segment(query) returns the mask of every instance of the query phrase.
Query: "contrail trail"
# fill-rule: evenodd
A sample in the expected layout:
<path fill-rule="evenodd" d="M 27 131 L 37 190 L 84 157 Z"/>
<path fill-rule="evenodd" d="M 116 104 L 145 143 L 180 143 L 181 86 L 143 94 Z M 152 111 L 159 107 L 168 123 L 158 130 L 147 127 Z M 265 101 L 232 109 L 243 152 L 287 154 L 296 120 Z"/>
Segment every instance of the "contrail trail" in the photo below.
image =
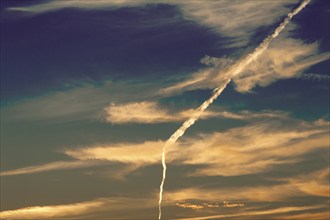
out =
<path fill-rule="evenodd" d="M 185 131 L 197 121 L 201 115 L 208 107 L 223 91 L 230 82 L 232 78 L 239 74 L 248 65 L 254 60 L 258 58 L 268 47 L 271 42 L 275 39 L 291 20 L 294 16 L 300 12 L 311 0 L 304 0 L 297 8 L 287 15 L 283 22 L 276 28 L 274 32 L 270 35 L 251 53 L 231 66 L 225 73 L 225 77 L 223 78 L 222 83 L 219 87 L 215 88 L 210 98 L 209 98 L 201 105 L 197 108 L 192 116 L 182 124 L 180 128 L 175 131 L 166 142 L 163 147 L 162 152 L 162 165 L 163 169 L 162 180 L 160 185 L 159 200 L 159 214 L 158 219 L 160 220 L 162 214 L 161 210 L 163 190 L 164 185 L 166 177 L 166 168 L 167 170 L 166 161 L 166 149 L 170 146 L 174 144 L 185 132 Z"/>

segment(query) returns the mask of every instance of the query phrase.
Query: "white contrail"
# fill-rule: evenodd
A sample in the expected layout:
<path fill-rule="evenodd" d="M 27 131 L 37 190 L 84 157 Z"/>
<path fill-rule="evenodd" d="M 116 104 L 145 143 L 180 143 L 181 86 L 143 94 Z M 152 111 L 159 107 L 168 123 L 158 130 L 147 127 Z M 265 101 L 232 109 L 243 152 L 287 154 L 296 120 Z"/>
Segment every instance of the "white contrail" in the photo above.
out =
<path fill-rule="evenodd" d="M 275 39 L 286 26 L 290 21 L 292 17 L 299 13 L 311 0 L 304 0 L 295 10 L 288 14 L 284 21 L 277 27 L 273 33 L 269 36 L 251 53 L 242 59 L 238 61 L 233 65 L 225 72 L 223 80 L 221 85 L 214 90 L 210 98 L 207 99 L 202 105 L 197 108 L 192 116 L 182 124 L 182 126 L 174 132 L 166 142 L 163 147 L 162 152 L 162 163 L 163 171 L 162 180 L 160 185 L 159 200 L 159 214 L 158 219 L 161 219 L 162 212 L 161 211 L 163 189 L 166 177 L 166 168 L 167 170 L 166 161 L 166 148 L 174 144 L 185 132 L 185 131 L 197 121 L 201 115 L 208 107 L 222 92 L 230 82 L 233 77 L 234 77 L 244 70 L 244 68 L 248 65 L 254 60 L 258 58 L 262 52 L 266 50 L 273 39 Z"/>

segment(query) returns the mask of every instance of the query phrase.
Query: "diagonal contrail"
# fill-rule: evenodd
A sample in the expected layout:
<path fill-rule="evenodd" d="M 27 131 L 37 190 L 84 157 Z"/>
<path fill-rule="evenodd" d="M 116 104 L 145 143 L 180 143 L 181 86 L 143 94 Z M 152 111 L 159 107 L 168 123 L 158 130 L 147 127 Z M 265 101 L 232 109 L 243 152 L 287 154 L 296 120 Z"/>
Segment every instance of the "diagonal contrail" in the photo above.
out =
<path fill-rule="evenodd" d="M 225 71 L 223 80 L 221 85 L 214 90 L 210 98 L 207 99 L 202 105 L 197 108 L 192 116 L 182 124 L 182 126 L 174 132 L 166 142 L 163 147 L 162 152 L 162 165 L 163 169 L 162 180 L 160 185 L 159 200 L 159 214 L 158 219 L 161 219 L 162 212 L 161 208 L 162 202 L 163 189 L 166 177 L 166 168 L 167 170 L 166 161 L 166 148 L 174 144 L 185 132 L 185 131 L 197 121 L 201 115 L 208 107 L 223 91 L 226 87 L 231 81 L 231 79 L 243 71 L 246 66 L 250 64 L 253 60 L 257 59 L 268 47 L 271 42 L 275 39 L 291 20 L 293 16 L 299 13 L 311 0 L 304 0 L 296 9 L 289 13 L 282 23 L 276 28 L 274 32 L 270 35 L 251 53 L 242 59 L 238 61 L 228 69 Z"/>

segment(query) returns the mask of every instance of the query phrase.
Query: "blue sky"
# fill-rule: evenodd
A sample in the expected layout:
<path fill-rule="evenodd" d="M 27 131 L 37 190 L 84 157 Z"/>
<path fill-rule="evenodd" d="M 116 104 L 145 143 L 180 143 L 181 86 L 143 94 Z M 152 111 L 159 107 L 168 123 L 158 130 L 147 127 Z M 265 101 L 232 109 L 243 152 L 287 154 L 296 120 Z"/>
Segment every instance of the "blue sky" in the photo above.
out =
<path fill-rule="evenodd" d="M 195 109 L 206 100 L 223 81 L 226 71 L 253 51 L 284 19 L 301 1 L 292 0 L 270 1 L 251 0 L 247 1 L 195 1 L 101 0 L 61 0 L 39 1 L 1 0 L 1 219 L 156 219 L 158 215 L 158 192 L 162 174 L 161 153 L 164 143 L 179 126 L 192 115 Z M 239 73 L 201 117 L 167 152 L 168 172 L 164 190 L 163 219 L 325 219 L 329 214 L 329 57 L 329 2 L 324 0 L 312 0 L 286 27 L 261 55 Z"/>

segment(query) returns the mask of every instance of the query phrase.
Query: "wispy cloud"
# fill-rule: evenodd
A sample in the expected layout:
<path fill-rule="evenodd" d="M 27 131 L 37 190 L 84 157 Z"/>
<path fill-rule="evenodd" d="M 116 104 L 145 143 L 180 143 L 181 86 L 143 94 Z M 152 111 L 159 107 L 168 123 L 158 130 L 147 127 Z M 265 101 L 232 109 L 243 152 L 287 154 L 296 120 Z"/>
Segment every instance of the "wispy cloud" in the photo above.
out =
<path fill-rule="evenodd" d="M 231 208 L 240 207 L 244 207 L 245 205 L 246 204 L 233 202 L 223 201 L 222 203 L 218 202 L 211 202 L 205 201 L 201 202 L 195 201 L 187 201 L 183 200 L 181 201 L 177 201 L 175 204 L 176 206 L 184 208 L 196 210 L 203 209 L 210 209 L 222 207 Z"/>
<path fill-rule="evenodd" d="M 56 161 L 58 162 L 53 162 L 39 165 L 31 166 L 26 167 L 13 170 L 4 171 L 0 172 L 0 176 L 8 176 L 15 175 L 30 174 L 44 172 L 58 170 L 62 170 L 75 169 L 88 167 L 100 165 L 100 161 Z"/>
<path fill-rule="evenodd" d="M 318 54 L 318 43 L 308 44 L 304 44 L 302 41 L 291 39 L 280 40 L 282 41 L 276 41 L 270 49 L 266 52 L 262 58 L 252 63 L 246 71 L 234 79 L 236 89 L 240 92 L 250 92 L 256 85 L 264 87 L 280 79 L 286 79 L 296 77 L 305 70 L 314 65 L 327 60 L 330 59 L 330 53 L 322 53 Z"/>
<path fill-rule="evenodd" d="M 141 102 L 134 102 L 119 104 L 113 103 L 104 109 L 105 113 L 104 118 L 105 116 L 106 121 L 110 122 L 114 124 L 135 123 L 144 123 L 149 124 L 153 123 L 174 122 L 180 122 L 185 120 L 189 118 L 189 116 L 193 114 L 194 110 L 195 109 L 191 109 L 179 111 L 174 111 L 166 108 L 160 105 L 154 101 L 145 101 Z M 223 111 L 205 111 L 201 117 L 203 119 L 211 118 L 213 117 L 224 118 L 240 120 L 249 120 L 259 118 L 279 118 L 288 117 L 287 113 L 283 112 L 275 111 L 251 112 L 245 110 L 234 113 L 235 112 Z"/>
<path fill-rule="evenodd" d="M 317 196 L 328 197 L 330 196 L 330 167 L 327 167 L 327 168 L 310 173 L 309 174 L 300 176 L 296 178 L 289 179 L 290 183 L 296 186 L 302 191 L 307 194 L 313 195 Z"/>
<path fill-rule="evenodd" d="M 136 7 L 143 6 L 147 4 L 166 4 L 173 5 L 179 8 L 182 14 L 184 19 L 193 21 L 200 25 L 206 26 L 221 35 L 226 36 L 228 40 L 225 45 L 232 47 L 247 45 L 251 38 L 254 34 L 255 30 L 278 22 L 280 18 L 289 12 L 291 6 L 298 2 L 290 0 L 274 1 L 267 2 L 259 1 L 251 2 L 253 1 L 210 1 L 205 4 L 205 2 L 190 0 L 185 1 L 175 0 L 170 1 L 162 0 L 151 1 L 149 0 L 138 0 L 134 1 L 126 0 L 115 0 L 111 1 L 105 0 L 100 0 L 96 1 L 88 0 L 81 1 L 77 0 L 64 1 L 56 0 L 22 7 L 12 7 L 8 9 L 11 11 L 18 11 L 35 14 L 58 10 L 65 8 L 76 8 L 85 10 L 106 9 L 104 8 L 113 9 L 124 7 Z"/>
<path fill-rule="evenodd" d="M 130 207 L 130 210 L 137 209 L 146 209 L 154 206 L 153 199 L 150 195 L 138 198 L 128 197 L 100 198 L 94 200 L 83 202 L 76 203 L 55 205 L 26 207 L 18 209 L 12 210 L 8 210 L 0 212 L 0 218 L 3 219 L 23 220 L 24 219 L 68 219 L 66 218 L 75 219 L 85 219 L 87 214 L 91 219 L 98 219 L 102 216 L 104 216 L 100 218 L 114 218 L 118 219 L 118 212 L 117 215 L 114 211 L 123 211 Z M 109 213 L 110 210 L 115 213 Z M 125 216 L 121 215 L 121 217 L 125 218 Z M 93 215 L 96 214 L 96 217 Z"/>
<path fill-rule="evenodd" d="M 151 164 L 156 163 L 160 161 L 160 157 L 161 147 L 163 143 L 162 141 L 147 141 L 143 143 L 124 143 L 109 145 L 98 146 L 94 146 L 72 150 L 70 149 L 65 150 L 64 153 L 74 158 L 81 160 L 89 160 L 93 159 L 102 160 L 106 160 L 123 163 L 134 164 Z"/>
<path fill-rule="evenodd" d="M 330 82 L 330 75 L 321 74 L 313 73 L 302 73 L 298 75 L 297 74 L 297 78 L 307 80 L 317 81 L 326 82 Z"/>
<path fill-rule="evenodd" d="M 288 118 L 284 119 L 277 118 L 274 120 L 267 119 L 267 123 L 263 122 L 257 122 L 241 127 L 233 128 L 223 132 L 216 132 L 209 134 L 200 134 L 196 137 L 187 137 L 177 144 L 168 150 L 168 163 L 191 165 L 204 165 L 186 174 L 193 176 L 232 176 L 264 172 L 282 164 L 292 164 L 303 161 L 306 154 L 319 150 L 326 150 L 329 145 L 329 123 L 323 120 L 319 120 L 314 122 L 296 121 Z M 63 161 L 22 168 L 14 170 L 3 171 L 0 175 L 15 175 L 50 171 L 64 169 L 73 169 L 85 167 L 102 165 L 108 162 L 121 164 L 125 168 L 116 170 L 118 179 L 142 167 L 159 163 L 161 159 L 161 151 L 164 141 L 159 140 L 157 141 L 148 141 L 137 143 L 123 143 L 94 145 L 82 147 L 70 148 L 66 148 L 63 153 L 75 159 L 77 161 L 63 162 Z M 287 120 L 291 120 L 289 124 Z"/>
<path fill-rule="evenodd" d="M 208 135 L 202 134 L 195 138 L 186 138 L 181 143 L 174 146 L 168 151 L 168 159 L 170 163 L 185 164 L 191 165 L 198 164 L 205 165 L 189 174 L 196 176 L 206 176 L 223 175 L 228 176 L 262 172 L 280 164 L 295 163 L 302 160 L 303 155 L 314 151 L 318 149 L 326 149 L 329 143 L 328 126 L 327 122 L 319 121 L 313 123 L 299 122 L 290 124 L 296 124 L 289 127 L 284 127 L 285 123 L 280 123 L 276 120 L 272 123 L 257 123 L 238 128 L 234 128 L 224 132 L 216 132 Z M 66 150 L 65 154 L 80 160 L 99 159 L 131 164 L 149 165 L 160 161 L 160 152 L 164 141 L 155 141 L 157 142 L 131 143 L 103 146 L 94 146 L 72 150 Z"/>
<path fill-rule="evenodd" d="M 105 201 L 99 200 L 92 201 L 79 203 L 62 205 L 48 206 L 40 206 L 28 207 L 15 210 L 2 211 L 0 214 L 1 219 L 40 219 L 57 218 L 69 216 L 74 216 L 88 213 L 92 212 L 96 210 L 100 207 L 105 204 Z"/>
<path fill-rule="evenodd" d="M 200 217 L 196 217 L 184 218 L 176 219 L 179 220 L 197 220 L 218 219 L 227 218 L 240 217 L 255 217 L 260 218 L 260 216 L 265 216 L 278 214 L 282 214 L 286 213 L 289 214 L 299 211 L 305 211 L 310 210 L 308 211 L 317 210 L 323 208 L 324 210 L 325 206 L 293 206 L 291 207 L 284 207 L 273 209 L 260 210 L 252 211 L 244 211 L 239 213 L 231 214 L 212 215 Z M 271 217 L 266 217 L 272 219 L 274 219 Z M 314 215 L 310 215 L 308 216 L 312 216 Z"/>
<path fill-rule="evenodd" d="M 256 85 L 264 87 L 278 80 L 305 76 L 304 71 L 314 65 L 327 60 L 330 59 L 330 53 L 318 53 L 318 43 L 307 44 L 300 40 L 288 38 L 282 38 L 279 40 L 275 40 L 265 52 L 262 57 L 255 60 L 241 73 L 236 76 L 233 80 L 234 81 L 236 90 L 240 92 L 250 92 Z M 205 64 L 213 66 L 201 70 L 191 75 L 188 79 L 160 90 L 160 93 L 164 95 L 169 95 L 179 93 L 185 91 L 205 88 L 212 89 L 218 86 L 225 75 L 226 77 L 226 71 L 233 61 L 228 58 L 218 58 L 206 56 L 201 61 Z"/>
<path fill-rule="evenodd" d="M 146 82 L 134 82 L 118 81 L 115 83 L 111 81 L 104 81 L 100 86 L 92 82 L 87 82 L 75 83 L 78 85 L 69 85 L 67 90 L 50 92 L 42 96 L 28 98 L 5 106 L 1 107 L 1 114 L 4 116 L 2 120 L 9 120 L 13 121 L 18 120 L 24 121 L 25 120 L 35 121 L 44 120 L 64 120 L 68 121 L 77 120 L 98 120 L 102 117 L 103 111 L 101 110 L 111 102 L 140 100 L 147 99 L 154 96 L 154 91 L 157 91 L 158 87 L 157 85 Z M 132 84 L 134 84 L 134 95 L 133 93 Z M 103 97 L 101 98 L 94 98 L 96 97 Z M 136 88 L 138 92 L 135 91 Z"/>

